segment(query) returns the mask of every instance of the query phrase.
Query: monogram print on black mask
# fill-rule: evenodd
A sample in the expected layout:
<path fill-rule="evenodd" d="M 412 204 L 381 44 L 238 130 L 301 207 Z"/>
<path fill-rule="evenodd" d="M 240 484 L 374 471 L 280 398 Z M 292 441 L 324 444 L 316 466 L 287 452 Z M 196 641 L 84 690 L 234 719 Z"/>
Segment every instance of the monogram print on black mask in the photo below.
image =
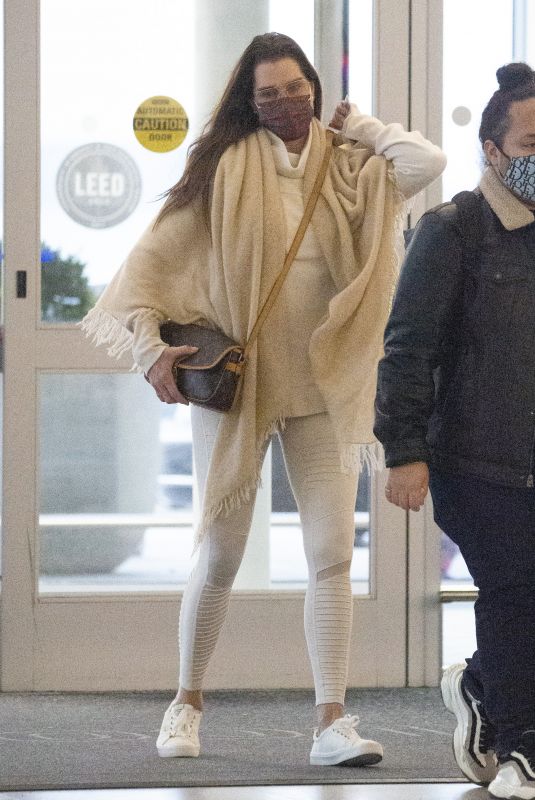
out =
<path fill-rule="evenodd" d="M 508 168 L 503 180 L 513 193 L 521 199 L 531 203 L 535 203 L 535 154 L 526 156 L 512 157 Z"/>

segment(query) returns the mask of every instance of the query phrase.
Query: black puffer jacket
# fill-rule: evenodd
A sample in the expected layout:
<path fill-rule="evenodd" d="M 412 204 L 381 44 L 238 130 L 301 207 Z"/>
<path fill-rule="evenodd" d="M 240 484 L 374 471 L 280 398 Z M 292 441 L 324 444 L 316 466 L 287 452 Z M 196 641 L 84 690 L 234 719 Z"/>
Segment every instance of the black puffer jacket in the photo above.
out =
<path fill-rule="evenodd" d="M 406 256 L 385 337 L 385 355 L 379 366 L 375 434 L 385 447 L 387 467 L 423 460 L 443 470 L 474 474 L 488 480 L 512 486 L 533 486 L 535 435 L 535 222 L 531 213 L 502 187 L 492 208 L 504 207 L 505 192 L 513 206 L 512 223 L 507 208 L 498 216 L 480 193 L 482 232 L 478 255 L 470 257 L 464 244 L 457 205 L 448 202 L 425 214 L 418 224 Z M 509 230 L 501 223 L 499 216 L 507 222 Z"/>

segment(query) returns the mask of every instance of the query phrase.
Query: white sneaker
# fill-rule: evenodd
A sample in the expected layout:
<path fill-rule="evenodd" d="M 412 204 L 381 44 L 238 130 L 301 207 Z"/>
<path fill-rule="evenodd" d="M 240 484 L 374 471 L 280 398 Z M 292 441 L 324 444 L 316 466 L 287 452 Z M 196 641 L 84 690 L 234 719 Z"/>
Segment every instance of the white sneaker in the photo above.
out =
<path fill-rule="evenodd" d="M 461 771 L 470 781 L 480 785 L 486 786 L 497 776 L 498 764 L 495 752 L 495 731 L 487 717 L 481 701 L 473 697 L 464 685 L 463 679 L 466 663 L 453 664 L 445 670 L 441 682 L 441 690 L 443 701 L 447 709 L 456 716 L 457 723 L 453 738 L 453 750 L 455 759 Z"/>
<path fill-rule="evenodd" d="M 525 771 L 521 763 L 513 760 L 501 766 L 495 778 L 489 786 L 489 791 L 490 797 L 508 800 L 532 800 L 535 796 L 535 776 Z"/>
<path fill-rule="evenodd" d="M 500 767 L 496 777 L 488 786 L 490 797 L 508 800 L 533 800 L 535 796 L 535 730 L 531 729 L 522 734 L 518 746 L 512 751 L 499 757 Z"/>
<path fill-rule="evenodd" d="M 200 752 L 200 744 L 198 734 L 202 713 L 188 704 L 180 704 L 173 700 L 165 713 L 160 732 L 156 745 L 160 757 L 198 757 Z"/>
<path fill-rule="evenodd" d="M 326 765 L 365 766 L 381 762 L 383 755 L 383 748 L 377 741 L 361 739 L 355 729 L 359 721 L 358 716 L 347 716 L 337 719 L 321 733 L 314 732 L 313 743 L 310 755 L 310 765 Z"/>

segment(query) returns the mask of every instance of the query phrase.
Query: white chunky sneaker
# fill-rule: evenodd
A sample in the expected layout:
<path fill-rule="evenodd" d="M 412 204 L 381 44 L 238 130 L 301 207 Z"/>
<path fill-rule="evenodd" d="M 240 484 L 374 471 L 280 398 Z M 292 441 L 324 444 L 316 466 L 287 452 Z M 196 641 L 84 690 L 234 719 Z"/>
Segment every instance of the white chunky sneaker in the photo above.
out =
<path fill-rule="evenodd" d="M 445 670 L 441 682 L 441 693 L 446 708 L 456 716 L 457 722 L 453 738 L 453 750 L 455 759 L 460 770 L 470 781 L 486 787 L 496 776 L 498 769 L 498 764 L 494 748 L 494 730 L 485 713 L 482 704 L 467 691 L 462 680 L 466 663 L 452 665 Z"/>
<path fill-rule="evenodd" d="M 497 775 L 488 788 L 491 797 L 509 800 L 533 800 L 535 796 L 535 730 L 528 730 L 522 735 L 519 746 L 513 752 L 499 757 L 500 767 Z"/>
<path fill-rule="evenodd" d="M 179 704 L 174 700 L 165 713 L 160 732 L 156 745 L 160 757 L 198 757 L 200 752 L 200 744 L 198 734 L 202 713 L 188 704 Z"/>
<path fill-rule="evenodd" d="M 375 764 L 381 761 L 383 756 L 383 748 L 378 742 L 361 738 L 355 730 L 359 720 L 357 716 L 347 715 L 336 720 L 327 728 L 319 734 L 315 730 L 313 740 L 313 744 L 310 755 L 310 764 L 322 766 L 336 765 L 357 767 Z"/>

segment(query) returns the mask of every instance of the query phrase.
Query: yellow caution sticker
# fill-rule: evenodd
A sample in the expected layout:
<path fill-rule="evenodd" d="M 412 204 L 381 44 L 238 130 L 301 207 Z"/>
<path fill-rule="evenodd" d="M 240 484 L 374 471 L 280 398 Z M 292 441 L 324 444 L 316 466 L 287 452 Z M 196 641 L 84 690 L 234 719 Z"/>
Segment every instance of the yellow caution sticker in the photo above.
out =
<path fill-rule="evenodd" d="M 178 147 L 186 137 L 188 129 L 188 118 L 184 109 L 177 101 L 170 97 L 164 96 L 154 96 L 144 101 L 136 110 L 133 120 L 133 128 L 135 136 L 142 146 L 154 152 L 168 152 Z"/>

